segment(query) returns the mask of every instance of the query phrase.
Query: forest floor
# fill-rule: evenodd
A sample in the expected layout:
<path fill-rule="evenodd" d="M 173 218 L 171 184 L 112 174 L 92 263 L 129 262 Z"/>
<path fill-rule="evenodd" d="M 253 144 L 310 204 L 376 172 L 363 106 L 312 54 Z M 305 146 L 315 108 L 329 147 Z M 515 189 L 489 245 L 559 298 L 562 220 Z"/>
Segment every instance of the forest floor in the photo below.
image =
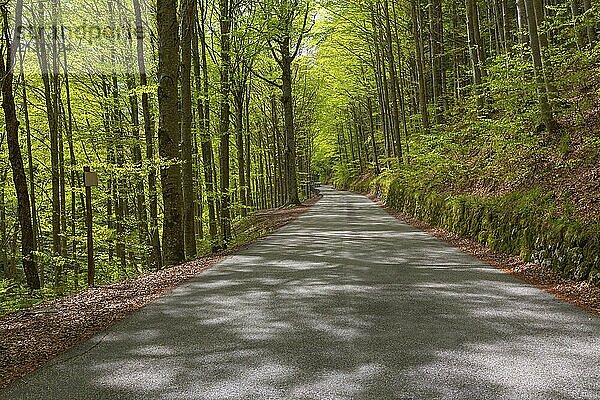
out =
<path fill-rule="evenodd" d="M 83 292 L 12 313 L 0 318 L 0 389 L 4 388 L 17 379 L 31 372 L 58 355 L 82 342 L 119 321 L 129 314 L 142 308 L 149 303 L 221 261 L 226 257 L 247 246 L 259 238 L 269 234 L 298 218 L 320 199 L 320 195 L 294 208 L 283 208 L 257 212 L 242 229 L 242 240 L 229 250 L 203 257 L 195 261 L 125 281 L 89 289 Z"/>
<path fill-rule="evenodd" d="M 553 295 L 560 300 L 573 304 L 600 318 L 600 287 L 590 283 L 566 278 L 557 272 L 533 263 L 527 263 L 518 257 L 496 252 L 481 244 L 467 239 L 462 238 L 458 235 L 436 227 L 385 206 L 381 200 L 371 194 L 365 194 L 373 201 L 379 205 L 396 218 L 428 233 L 448 243 L 466 253 L 520 280 L 535 286 Z"/>

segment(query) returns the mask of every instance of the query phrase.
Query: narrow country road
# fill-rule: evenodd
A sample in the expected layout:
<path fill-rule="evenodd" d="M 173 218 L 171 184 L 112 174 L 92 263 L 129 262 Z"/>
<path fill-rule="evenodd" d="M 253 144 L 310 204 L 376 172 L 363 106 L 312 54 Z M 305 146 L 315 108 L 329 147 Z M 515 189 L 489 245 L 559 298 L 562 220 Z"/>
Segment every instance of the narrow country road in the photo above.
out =
<path fill-rule="evenodd" d="M 135 314 L 0 393 L 0 399 L 464 399 L 600 399 L 600 320 L 529 285 L 523 284 L 428 235 L 398 221 L 363 196 L 323 188 L 324 198 L 300 219 L 227 260 Z"/>

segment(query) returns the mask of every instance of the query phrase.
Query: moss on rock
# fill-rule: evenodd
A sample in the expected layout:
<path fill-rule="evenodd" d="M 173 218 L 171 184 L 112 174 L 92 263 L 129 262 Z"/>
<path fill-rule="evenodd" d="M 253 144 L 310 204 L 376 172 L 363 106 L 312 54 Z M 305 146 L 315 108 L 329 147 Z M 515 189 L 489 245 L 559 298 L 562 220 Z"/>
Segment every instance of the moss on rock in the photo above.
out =
<path fill-rule="evenodd" d="M 425 185 L 412 182 L 406 178 L 389 174 L 384 174 L 374 178 L 361 180 L 349 184 L 344 188 L 365 192 L 369 192 L 379 197 L 389 207 L 437 227 L 445 229 L 466 238 L 485 244 L 493 250 L 519 256 L 525 261 L 534 262 L 553 269 L 571 278 L 600 284 L 600 221 L 595 224 L 584 224 L 565 215 L 557 219 L 554 215 L 554 199 L 552 193 L 543 193 L 534 188 L 527 192 L 512 192 L 503 196 L 493 197 L 446 193 L 439 193 Z"/>

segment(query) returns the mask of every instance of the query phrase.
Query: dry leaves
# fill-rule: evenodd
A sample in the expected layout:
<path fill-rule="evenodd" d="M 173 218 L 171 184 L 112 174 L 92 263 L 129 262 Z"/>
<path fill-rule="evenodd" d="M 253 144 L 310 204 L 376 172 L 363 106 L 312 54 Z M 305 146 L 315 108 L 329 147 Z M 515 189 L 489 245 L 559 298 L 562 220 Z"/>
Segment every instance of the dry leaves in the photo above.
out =
<path fill-rule="evenodd" d="M 84 292 L 13 313 L 0 318 L 0 390 L 15 380 L 36 369 L 47 361 L 107 328 L 127 315 L 139 309 L 200 273 L 213 266 L 225 257 L 241 247 L 237 247 L 221 254 L 211 255 L 189 263 L 126 281 L 90 289 Z M 297 218 L 317 202 L 320 198 L 315 198 L 298 207 L 263 211 L 258 214 L 262 233 L 272 232 Z"/>

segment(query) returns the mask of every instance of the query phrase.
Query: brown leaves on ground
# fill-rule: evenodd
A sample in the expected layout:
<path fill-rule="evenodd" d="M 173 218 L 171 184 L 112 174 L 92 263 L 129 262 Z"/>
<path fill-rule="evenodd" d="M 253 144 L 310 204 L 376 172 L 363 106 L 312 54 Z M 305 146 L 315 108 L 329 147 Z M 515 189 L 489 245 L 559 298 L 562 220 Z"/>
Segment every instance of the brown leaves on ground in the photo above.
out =
<path fill-rule="evenodd" d="M 0 388 L 6 387 L 12 381 L 34 370 L 45 362 L 124 318 L 128 314 L 141 308 L 147 304 L 220 261 L 224 256 L 214 255 L 199 260 L 134 279 L 90 289 L 80 293 L 7 315 L 0 320 Z"/>
<path fill-rule="evenodd" d="M 518 257 L 496 252 L 481 244 L 461 237 L 455 234 L 436 227 L 386 207 L 382 202 L 373 196 L 368 196 L 375 202 L 384 208 L 392 216 L 447 242 L 453 246 L 506 273 L 552 294 L 559 299 L 575 305 L 595 315 L 600 317 L 600 287 L 587 282 L 583 282 L 565 278 L 555 271 L 533 263 L 525 263 Z"/>
<path fill-rule="evenodd" d="M 84 341 L 168 292 L 221 261 L 224 257 L 239 249 L 238 246 L 220 254 L 206 256 L 198 260 L 130 280 L 90 289 L 80 293 L 0 317 L 0 389 L 37 368 L 54 357 Z M 268 233 L 276 230 L 297 218 L 318 201 L 320 196 L 305 202 L 299 207 L 263 211 L 257 214 L 260 218 L 261 232 Z"/>

